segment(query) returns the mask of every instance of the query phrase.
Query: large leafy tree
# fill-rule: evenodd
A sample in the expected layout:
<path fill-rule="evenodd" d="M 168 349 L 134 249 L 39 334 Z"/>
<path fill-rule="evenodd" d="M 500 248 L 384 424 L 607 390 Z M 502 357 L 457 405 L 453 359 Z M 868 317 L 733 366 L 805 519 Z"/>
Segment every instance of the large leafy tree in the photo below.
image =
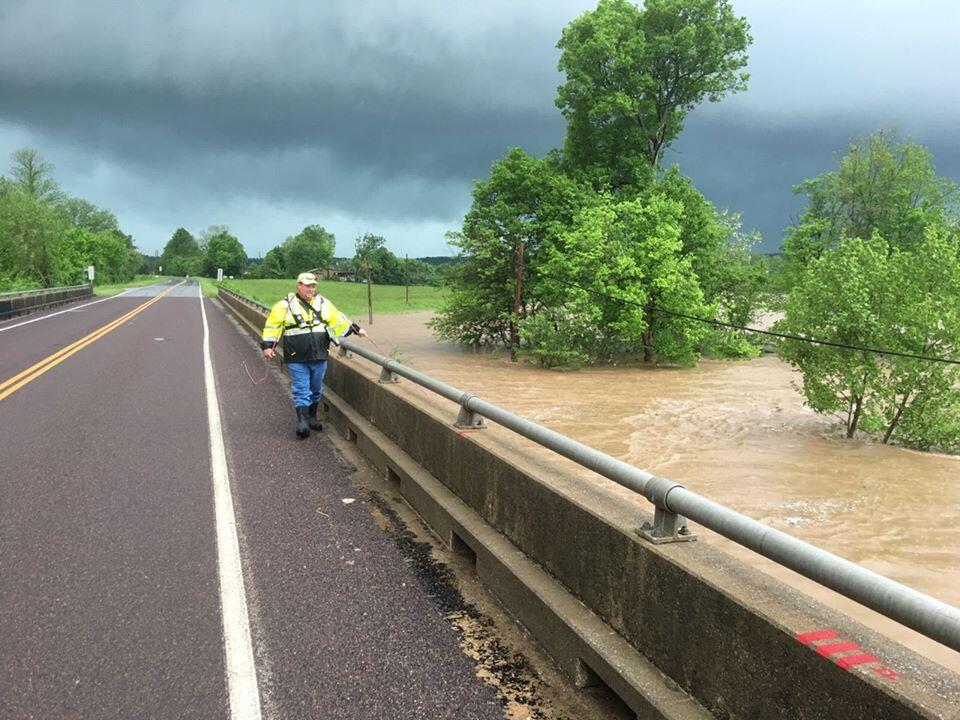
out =
<path fill-rule="evenodd" d="M 108 210 L 99 207 L 84 199 L 72 197 L 64 199 L 59 205 L 60 209 L 66 216 L 72 225 L 92 232 L 121 231 L 116 216 Z"/>
<path fill-rule="evenodd" d="M 11 179 L 0 182 L 0 285 L 6 288 L 64 285 L 82 282 L 84 266 L 93 265 L 97 268 L 96 282 L 119 282 L 131 279 L 141 260 L 131 237 L 121 231 L 113 214 L 79 198 L 66 198 L 51 175 L 53 165 L 43 160 L 35 149 L 24 148 L 12 154 Z"/>
<path fill-rule="evenodd" d="M 56 182 L 52 177 L 53 165 L 43 160 L 37 151 L 32 148 L 22 148 L 15 151 L 12 155 L 11 179 L 14 186 L 35 201 L 47 204 L 55 204 L 62 200 L 64 196 Z"/>
<path fill-rule="evenodd" d="M 808 204 L 798 224 L 788 229 L 784 247 L 791 274 L 796 278 L 809 263 L 837 245 L 845 237 L 869 239 L 877 233 L 893 248 L 910 249 L 923 239 L 925 227 L 951 222 L 956 223 L 958 218 L 958 190 L 955 182 L 937 175 L 930 152 L 919 144 L 899 141 L 892 133 L 882 131 L 849 145 L 835 170 L 803 182 L 794 191 L 807 197 Z"/>
<path fill-rule="evenodd" d="M 539 159 L 513 147 L 507 155 L 494 163 L 489 179 L 475 184 L 472 205 L 465 218 L 461 231 L 450 235 L 452 245 L 458 250 L 461 262 L 449 270 L 450 294 L 432 326 L 439 336 L 476 345 L 511 342 L 511 327 L 535 311 L 539 305 L 537 280 L 533 272 L 543 261 L 543 248 L 569 225 L 578 211 L 593 201 L 593 191 L 564 174 L 555 153 Z M 518 314 L 514 312 L 521 242 L 524 246 L 522 264 L 519 268 L 521 290 Z"/>
<path fill-rule="evenodd" d="M 528 342 L 528 351 L 546 364 L 605 359 L 629 353 L 641 353 L 646 362 L 691 363 L 697 358 L 697 346 L 707 332 L 704 325 L 680 317 L 674 313 L 697 316 L 709 315 L 715 310 L 707 306 L 680 238 L 683 206 L 660 195 L 619 202 L 609 197 L 577 214 L 573 226 L 548 248 L 541 285 L 547 307 L 524 321 Z"/>
<path fill-rule="evenodd" d="M 558 88 L 557 105 L 569 122 L 564 150 L 572 164 L 601 184 L 616 187 L 643 184 L 660 164 L 665 148 L 678 136 L 688 113 L 703 100 L 718 101 L 726 94 L 746 89 L 748 74 L 742 71 L 747 62 L 746 50 L 752 40 L 746 20 L 735 15 L 729 0 L 647 0 L 641 10 L 627 0 L 601 0 L 596 8 L 573 21 L 564 31 L 558 45 L 562 52 L 558 68 L 566 74 L 566 82 Z"/>
<path fill-rule="evenodd" d="M 287 277 L 293 277 L 302 272 L 317 268 L 329 267 L 332 261 L 335 244 L 335 236 L 320 225 L 311 225 L 304 228 L 297 235 L 287 238 L 282 245 Z"/>
<path fill-rule="evenodd" d="M 247 255 L 242 245 L 236 237 L 232 235 L 225 228 L 219 230 L 214 234 L 206 239 L 203 261 L 203 273 L 209 277 L 215 276 L 218 268 L 222 268 L 225 275 L 234 276 L 241 276 L 246 268 L 247 260 Z"/>
<path fill-rule="evenodd" d="M 355 254 L 350 265 L 358 277 L 365 277 L 368 263 L 370 269 L 371 281 L 378 284 L 399 285 L 405 283 L 406 273 L 404 262 L 386 247 L 386 241 L 383 237 L 370 233 L 366 233 L 355 240 Z"/>
<path fill-rule="evenodd" d="M 169 275 L 198 274 L 202 268 L 202 252 L 199 245 L 193 235 L 183 228 L 178 228 L 174 233 L 162 252 L 159 264 L 163 269 L 164 273 Z"/>
<path fill-rule="evenodd" d="M 960 243 L 955 232 L 946 226 L 929 226 L 909 251 L 894 247 L 877 233 L 871 239 L 845 238 L 813 261 L 787 301 L 786 317 L 778 326 L 786 332 L 839 344 L 888 350 L 920 356 L 955 357 L 960 345 Z M 800 371 L 805 402 L 817 412 L 837 415 L 842 421 L 848 438 L 860 430 L 879 433 L 884 443 L 894 438 L 922 447 L 934 445 L 955 448 L 960 442 L 960 387 L 960 370 L 955 365 L 794 340 L 783 342 L 780 355 Z"/>
<path fill-rule="evenodd" d="M 62 214 L 48 204 L 39 201 L 19 188 L 13 188 L 0 199 L 0 275 L 7 279 L 6 284 L 19 277 L 28 285 L 49 287 L 79 281 L 79 267 L 69 269 L 59 256 L 65 234 L 70 226 Z"/>
<path fill-rule="evenodd" d="M 704 327 L 672 321 L 655 307 L 675 305 L 741 320 L 749 317 L 759 274 L 749 262 L 747 238 L 740 233 L 736 218 L 719 213 L 679 172 L 659 169 L 664 150 L 682 129 L 684 118 L 696 104 L 746 88 L 746 49 L 751 41 L 746 20 L 735 16 L 728 0 L 647 0 L 642 11 L 626 0 L 601 0 L 596 9 L 573 21 L 562 33 L 560 67 L 567 79 L 558 89 L 557 104 L 569 123 L 563 152 L 536 159 L 515 148 L 495 163 L 488 179 L 478 183 L 461 231 L 450 236 L 463 261 L 450 274 L 451 293 L 433 325 L 439 336 L 477 344 L 503 343 L 515 352 L 521 345 L 549 363 L 580 362 L 638 350 L 647 361 L 688 362 L 700 351 L 715 348 L 725 354 L 751 351 L 739 335 L 709 343 Z M 612 267 L 614 279 L 632 283 L 624 292 L 642 295 L 641 313 L 617 300 L 573 300 L 578 293 L 596 296 L 600 288 L 613 289 L 616 283 L 599 281 Z M 595 292 L 557 287 L 555 278 L 575 269 L 565 261 L 567 250 L 581 259 L 575 273 L 576 285 Z M 674 283 L 673 279 L 680 267 L 688 280 Z M 630 274 L 658 280 L 645 285 Z M 590 318 L 587 328 L 573 318 Z M 589 251 L 584 245 L 588 238 L 596 247 Z M 610 322 L 608 332 L 594 329 Z"/>
<path fill-rule="evenodd" d="M 259 270 L 259 274 L 261 278 L 270 279 L 277 279 L 290 277 L 286 268 L 287 263 L 282 246 L 276 246 L 270 250 L 265 254 Z"/>
<path fill-rule="evenodd" d="M 78 226 L 72 226 L 63 236 L 58 260 L 65 265 L 65 271 L 79 274 L 82 268 L 92 264 L 96 269 L 95 280 L 96 284 L 107 283 L 120 283 L 132 280 L 142 260 L 140 255 L 122 233 L 110 230 L 97 232 Z"/>

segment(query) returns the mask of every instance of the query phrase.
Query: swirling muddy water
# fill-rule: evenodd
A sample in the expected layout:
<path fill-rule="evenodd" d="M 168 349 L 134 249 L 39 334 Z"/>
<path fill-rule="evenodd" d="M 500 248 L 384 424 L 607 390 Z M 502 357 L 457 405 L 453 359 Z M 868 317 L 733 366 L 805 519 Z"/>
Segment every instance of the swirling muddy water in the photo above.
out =
<path fill-rule="evenodd" d="M 430 313 L 375 317 L 367 346 L 393 354 L 398 361 L 648 471 L 669 478 L 706 497 L 955 606 L 960 606 L 960 458 L 844 438 L 834 420 L 811 412 L 791 383 L 798 378 L 787 365 L 770 356 L 744 361 L 703 361 L 693 368 L 665 369 L 632 366 L 588 368 L 570 372 L 548 370 L 435 340 L 425 325 Z M 960 655 L 703 528 L 696 528 L 700 538 L 884 633 L 940 664 L 960 672 Z M 427 401 L 454 415 L 456 407 L 442 399 Z M 412 383 L 402 391 L 418 393 Z M 585 470 L 593 481 L 606 482 Z"/>

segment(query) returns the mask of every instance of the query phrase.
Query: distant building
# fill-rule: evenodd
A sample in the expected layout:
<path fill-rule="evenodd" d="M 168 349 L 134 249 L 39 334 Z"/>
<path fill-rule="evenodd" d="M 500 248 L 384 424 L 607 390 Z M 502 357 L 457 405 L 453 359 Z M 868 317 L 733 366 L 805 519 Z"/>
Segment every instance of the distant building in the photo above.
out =
<path fill-rule="evenodd" d="M 318 277 L 318 279 L 329 280 L 350 281 L 354 279 L 354 272 L 347 270 L 340 270 L 333 268 L 314 268 L 309 271 Z"/>

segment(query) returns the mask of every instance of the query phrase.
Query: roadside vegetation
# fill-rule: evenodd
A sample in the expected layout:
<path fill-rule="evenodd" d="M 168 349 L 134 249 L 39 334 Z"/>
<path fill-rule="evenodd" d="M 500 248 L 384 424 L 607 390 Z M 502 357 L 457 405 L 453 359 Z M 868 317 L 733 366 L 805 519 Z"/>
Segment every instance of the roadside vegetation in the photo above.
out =
<path fill-rule="evenodd" d="M 110 283 L 132 281 L 143 259 L 133 244 L 133 238 L 123 232 L 113 214 L 83 199 L 66 196 L 52 176 L 53 165 L 43 161 L 35 149 L 23 148 L 11 154 L 10 178 L 0 176 L 0 292 L 82 284 L 86 282 L 85 267 L 96 266 L 95 283 Z"/>

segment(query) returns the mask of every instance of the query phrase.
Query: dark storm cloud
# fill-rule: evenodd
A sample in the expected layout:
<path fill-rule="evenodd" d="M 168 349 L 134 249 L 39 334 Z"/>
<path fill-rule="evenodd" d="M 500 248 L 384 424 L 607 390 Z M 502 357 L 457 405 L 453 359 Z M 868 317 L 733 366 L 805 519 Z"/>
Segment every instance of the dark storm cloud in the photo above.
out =
<path fill-rule="evenodd" d="M 565 24 L 596 3 L 583 0 L 537 4 L 494 1 L 461 5 L 431 0 L 404 3 L 297 0 L 280 4 L 216 1 L 134 3 L 0 0 L 0 151 L 9 152 L 25 137 L 43 153 L 54 147 L 68 190 L 125 213 L 120 220 L 136 234 L 196 217 L 256 206 L 258 214 L 282 221 L 287 203 L 300 208 L 297 220 L 335 215 L 345 224 L 339 235 L 380 222 L 404 225 L 415 243 L 417 223 L 454 227 L 469 203 L 470 187 L 510 145 L 539 154 L 561 143 L 565 125 L 553 102 L 558 82 L 556 42 Z M 958 10 L 948 0 L 931 0 L 911 9 L 891 0 L 811 1 L 793 4 L 733 0 L 752 25 L 750 91 L 695 109 L 667 161 L 676 162 L 718 206 L 742 212 L 745 227 L 761 229 L 765 249 L 776 249 L 782 229 L 800 213 L 801 201 L 790 192 L 793 184 L 831 168 L 836 153 L 855 138 L 888 126 L 932 148 L 941 173 L 960 179 L 960 157 L 951 136 L 960 101 L 952 73 L 958 62 Z M 220 216 L 208 219 L 238 227 L 248 220 Z"/>
<path fill-rule="evenodd" d="M 563 121 L 551 106 L 556 60 L 543 47 L 552 48 L 558 30 L 548 22 L 516 12 L 498 14 L 496 5 L 451 13 L 445 3 L 421 4 L 411 9 L 356 7 L 351 3 L 292 3 L 274 11 L 258 5 L 168 3 L 119 7 L 96 3 L 49 5 L 34 2 L 6 4 L 0 11 L 0 119 L 86 153 L 96 153 L 162 189 L 175 187 L 198 203 L 241 196 L 288 202 L 310 202 L 360 217 L 452 221 L 465 208 L 472 180 L 487 175 L 491 162 L 511 144 L 539 153 L 558 143 Z"/>
<path fill-rule="evenodd" d="M 450 201 L 444 196 L 405 199 L 389 188 L 397 184 L 458 185 L 487 174 L 492 159 L 503 153 L 505 140 L 544 153 L 563 134 L 562 123 L 556 114 L 481 108 L 469 112 L 456 108 L 440 111 L 414 95 L 401 98 L 331 88 L 313 96 L 290 99 L 272 93 L 219 95 L 200 101 L 170 91 L 135 88 L 118 97 L 106 88 L 78 86 L 64 90 L 3 87 L 4 96 L 12 101 L 6 118 L 63 138 L 122 163 L 140 165 L 140 172 L 173 178 L 219 198 L 243 192 L 276 199 L 315 200 L 355 208 L 367 213 L 407 216 L 444 217 Z"/>
<path fill-rule="evenodd" d="M 949 131 L 892 123 L 889 118 L 867 117 L 846 117 L 815 125 L 780 123 L 707 111 L 691 118 L 686 131 L 665 158 L 665 162 L 679 165 L 683 173 L 693 178 L 697 187 L 720 208 L 741 213 L 744 230 L 758 230 L 763 238 L 757 249 L 772 252 L 779 248 L 785 228 L 797 221 L 805 206 L 804 197 L 794 193 L 792 188 L 804 180 L 834 170 L 845 149 L 853 142 L 880 129 L 890 130 L 902 140 L 919 142 L 931 150 L 938 173 L 960 181 L 960 148 Z"/>

